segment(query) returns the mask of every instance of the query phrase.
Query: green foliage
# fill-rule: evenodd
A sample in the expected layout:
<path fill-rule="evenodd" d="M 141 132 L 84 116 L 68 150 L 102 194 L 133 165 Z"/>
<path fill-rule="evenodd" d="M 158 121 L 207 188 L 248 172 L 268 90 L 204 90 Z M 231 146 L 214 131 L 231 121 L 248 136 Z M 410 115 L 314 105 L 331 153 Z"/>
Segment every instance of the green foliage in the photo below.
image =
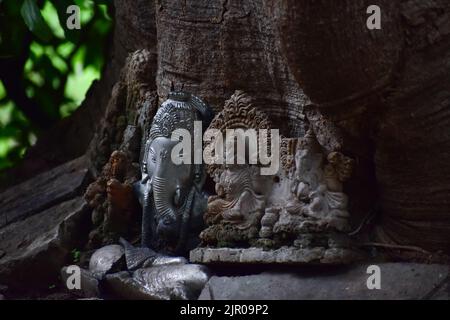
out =
<path fill-rule="evenodd" d="M 52 32 L 45 21 L 35 0 L 24 0 L 20 11 L 25 23 L 30 30 L 38 37 L 44 41 L 49 41 L 52 36 Z"/>
<path fill-rule="evenodd" d="M 81 253 L 79 250 L 75 249 L 74 249 L 71 251 L 72 255 L 73 263 L 78 263 L 80 261 L 80 257 Z"/>
<path fill-rule="evenodd" d="M 13 166 L 22 158 L 27 148 L 34 143 L 39 134 L 61 118 L 69 116 L 82 102 L 88 89 L 93 81 L 99 78 L 104 64 L 106 45 L 113 24 L 109 14 L 111 8 L 110 1 L 100 0 L 0 0 L 0 170 Z M 68 30 L 66 22 L 70 16 L 66 9 L 73 4 L 80 6 L 80 15 L 81 29 Z"/>

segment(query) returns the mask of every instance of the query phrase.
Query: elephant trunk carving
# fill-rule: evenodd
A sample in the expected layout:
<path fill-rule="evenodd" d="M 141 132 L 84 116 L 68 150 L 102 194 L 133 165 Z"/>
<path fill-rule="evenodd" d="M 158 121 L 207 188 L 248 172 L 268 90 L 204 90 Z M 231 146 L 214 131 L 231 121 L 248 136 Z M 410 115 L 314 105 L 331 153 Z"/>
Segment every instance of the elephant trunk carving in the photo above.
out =
<path fill-rule="evenodd" d="M 177 216 L 176 210 L 173 206 L 173 202 L 171 198 L 174 198 L 175 193 L 173 197 L 167 190 L 168 185 L 165 178 L 158 177 L 154 177 L 153 184 L 153 189 L 156 212 L 157 212 L 156 217 L 158 221 L 158 224 L 156 228 L 156 233 L 160 236 L 165 238 L 175 234 L 177 231 L 179 224 L 179 220 Z"/>

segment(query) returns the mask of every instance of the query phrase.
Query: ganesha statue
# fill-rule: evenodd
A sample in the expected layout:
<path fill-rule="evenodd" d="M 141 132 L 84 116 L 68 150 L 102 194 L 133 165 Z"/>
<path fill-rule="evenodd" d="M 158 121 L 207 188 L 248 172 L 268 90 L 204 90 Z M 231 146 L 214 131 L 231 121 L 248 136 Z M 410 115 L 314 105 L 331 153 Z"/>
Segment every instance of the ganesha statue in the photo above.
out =
<path fill-rule="evenodd" d="M 180 141 L 171 139 L 175 130 L 184 129 L 194 136 L 194 121 L 203 121 L 205 129 L 212 118 L 213 111 L 201 100 L 192 94 L 181 92 L 173 92 L 157 111 L 146 138 L 141 167 L 142 179 L 135 186 L 135 190 L 143 209 L 142 224 L 142 246 L 149 247 L 161 252 L 181 254 L 190 248 L 195 247 L 198 235 L 203 226 L 203 214 L 205 210 L 207 198 L 202 191 L 206 175 L 203 164 L 191 164 L 194 162 L 177 164 L 171 161 L 171 154 L 174 147 Z"/>
<path fill-rule="evenodd" d="M 347 210 L 348 202 L 348 198 L 343 189 L 343 182 L 350 177 L 353 161 L 339 152 L 332 152 L 325 156 L 322 151 L 312 131 L 309 129 L 305 136 L 301 139 L 287 139 L 290 146 L 290 150 L 287 149 L 283 151 L 292 153 L 294 161 L 286 167 L 288 180 L 290 181 L 290 196 L 286 203 L 285 210 L 290 214 L 300 213 L 308 223 L 303 223 L 302 226 L 309 226 L 314 225 L 321 230 L 329 229 L 341 232 L 348 232 L 350 227 L 348 219 L 349 215 Z"/>
<path fill-rule="evenodd" d="M 237 243 L 244 244 L 253 241 L 259 232 L 259 222 L 265 210 L 267 187 L 270 179 L 260 174 L 261 165 L 257 162 L 253 163 L 243 161 L 239 162 L 239 157 L 245 158 L 245 154 L 248 154 L 247 159 L 253 157 L 249 154 L 252 148 L 247 143 L 243 149 L 244 155 L 238 154 L 237 150 L 231 149 L 235 153 L 232 158 L 236 161 L 220 163 L 215 162 L 207 165 L 207 170 L 215 183 L 216 195 L 210 196 L 204 218 L 209 227 L 200 233 L 200 238 L 205 245 L 224 246 L 232 246 Z M 223 135 L 229 130 L 263 129 L 268 130 L 270 127 L 270 123 L 266 115 L 255 108 L 253 104 L 253 99 L 242 91 L 238 91 L 227 101 L 224 108 L 214 119 L 208 129 L 219 131 Z M 205 149 L 222 150 L 225 155 L 230 152 L 230 149 L 223 150 L 215 146 L 219 140 L 205 141 Z"/>
<path fill-rule="evenodd" d="M 313 131 L 310 127 L 303 136 L 292 138 L 282 137 L 279 148 L 279 158 L 281 165 L 275 174 L 261 175 L 262 163 L 241 162 L 240 164 L 214 163 L 207 165 L 207 171 L 215 183 L 216 194 L 209 197 L 204 218 L 208 227 L 200 233 L 201 246 L 191 251 L 190 258 L 192 262 L 213 263 L 323 264 L 345 264 L 363 258 L 363 253 L 354 246 L 349 236 L 350 228 L 348 207 L 349 199 L 344 190 L 344 182 L 351 177 L 353 161 L 338 150 L 328 151 L 322 148 Z M 255 105 L 255 101 L 243 91 L 238 91 L 226 102 L 222 111 L 215 116 L 209 128 L 224 132 L 237 128 L 256 131 L 273 127 L 266 114 Z M 267 136 L 268 141 L 257 141 L 258 146 L 273 145 L 273 139 Z M 206 142 L 206 148 L 210 148 L 215 141 Z M 246 159 L 252 157 L 250 152 Z"/>
<path fill-rule="evenodd" d="M 141 236 L 141 245 L 135 245 L 138 239 L 125 232 L 116 232 L 114 238 L 105 246 L 94 252 L 90 258 L 89 269 L 83 272 L 98 280 L 109 284 L 102 289 L 109 290 L 115 295 L 126 298 L 134 297 L 148 299 L 195 299 L 210 277 L 210 272 L 206 266 L 190 264 L 186 258 L 186 254 L 199 243 L 198 236 L 204 226 L 203 217 L 207 204 L 207 197 L 203 191 L 206 175 L 202 162 L 198 163 L 190 160 L 190 154 L 183 159 L 191 161 L 174 161 L 173 155 L 179 155 L 186 150 L 174 148 L 180 144 L 180 137 L 173 133 L 181 130 L 191 136 L 204 133 L 198 130 L 198 124 L 202 122 L 201 127 L 207 128 L 213 116 L 212 109 L 196 96 L 185 92 L 171 92 L 166 100 L 160 106 L 149 128 L 144 128 L 144 133 L 140 168 L 141 178 L 136 181 L 136 173 L 124 170 L 130 166 L 125 153 L 116 151 L 112 156 L 101 177 L 89 188 L 87 197 L 96 208 L 101 206 L 99 194 L 107 193 L 108 210 L 105 215 L 108 219 L 97 228 L 101 231 L 110 231 L 110 221 L 114 220 L 125 230 L 131 226 L 125 219 L 141 207 L 142 211 Z M 184 143 L 195 144 L 195 139 L 189 139 Z"/>

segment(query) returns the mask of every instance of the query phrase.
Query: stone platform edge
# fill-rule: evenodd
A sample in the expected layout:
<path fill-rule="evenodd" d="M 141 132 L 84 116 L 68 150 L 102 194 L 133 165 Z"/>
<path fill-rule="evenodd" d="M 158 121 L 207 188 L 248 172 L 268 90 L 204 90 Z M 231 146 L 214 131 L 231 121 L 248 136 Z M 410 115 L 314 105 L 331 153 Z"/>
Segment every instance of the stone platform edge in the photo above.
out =
<path fill-rule="evenodd" d="M 265 250 L 262 248 L 253 247 L 249 248 L 197 248 L 190 251 L 190 263 L 215 264 L 225 263 L 230 264 L 274 264 L 293 265 L 330 264 L 334 265 L 347 264 L 357 261 L 363 260 L 364 256 L 363 252 L 357 250 L 345 248 L 325 248 L 321 247 L 304 249 L 293 247 L 283 247 L 273 250 Z"/>

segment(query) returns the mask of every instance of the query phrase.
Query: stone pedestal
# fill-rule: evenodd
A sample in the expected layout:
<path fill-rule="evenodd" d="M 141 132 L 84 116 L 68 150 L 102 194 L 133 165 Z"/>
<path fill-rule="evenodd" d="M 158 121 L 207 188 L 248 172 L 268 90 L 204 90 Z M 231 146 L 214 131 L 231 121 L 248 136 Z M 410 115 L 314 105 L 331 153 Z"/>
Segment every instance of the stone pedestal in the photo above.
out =
<path fill-rule="evenodd" d="M 322 247 L 310 248 L 303 249 L 292 247 L 283 247 L 273 250 L 265 250 L 261 248 L 252 247 L 243 249 L 237 248 L 199 248 L 195 249 L 190 252 L 190 260 L 192 263 L 213 264 L 225 263 L 230 264 L 272 264 L 295 265 L 304 265 L 325 264 L 334 265 L 347 264 L 364 259 L 364 253 L 352 249 L 340 248 L 331 248 L 327 249 Z"/>

